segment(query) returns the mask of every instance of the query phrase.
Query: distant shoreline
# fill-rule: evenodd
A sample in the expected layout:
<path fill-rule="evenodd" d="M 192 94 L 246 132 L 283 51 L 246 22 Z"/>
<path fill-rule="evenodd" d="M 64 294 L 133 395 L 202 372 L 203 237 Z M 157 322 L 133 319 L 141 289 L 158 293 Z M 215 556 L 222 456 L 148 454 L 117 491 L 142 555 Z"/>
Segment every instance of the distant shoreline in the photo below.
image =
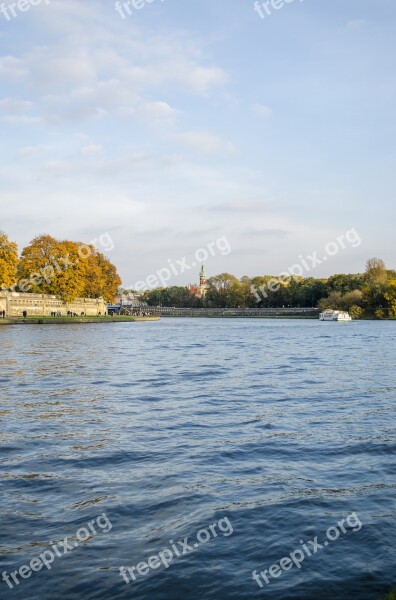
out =
<path fill-rule="evenodd" d="M 277 319 L 275 320 L 284 319 L 300 319 L 318 320 L 318 316 L 286 315 L 271 315 L 267 316 L 263 315 L 226 315 L 228 314 L 220 315 L 213 315 L 205 314 L 199 315 L 195 314 L 191 315 L 179 315 L 169 314 L 171 315 L 162 314 L 160 318 L 172 318 L 183 319 L 187 318 L 200 319 L 261 319 Z"/>
<path fill-rule="evenodd" d="M 239 318 L 248 319 L 300 319 L 319 320 L 320 311 L 316 308 L 309 307 L 299 308 L 183 308 L 150 306 L 148 309 L 151 315 L 159 316 L 162 318 L 196 318 L 200 319 L 204 318 L 215 319 L 235 319 Z M 393 318 L 387 318 L 379 319 L 372 315 L 367 314 L 352 320 L 396 320 Z"/>
<path fill-rule="evenodd" d="M 314 320 L 319 321 L 318 316 L 306 315 L 307 316 L 297 315 L 274 315 L 270 316 L 256 315 L 190 315 L 161 315 L 161 318 L 174 318 L 181 319 L 185 318 L 202 319 L 252 319 L 256 320 L 258 319 L 279 320 L 283 319 L 292 320 Z M 380 319 L 365 317 L 358 319 L 353 319 L 353 322 L 362 321 L 396 321 L 396 318 L 388 318 Z"/>
<path fill-rule="evenodd" d="M 157 322 L 164 318 L 186 319 L 190 318 L 199 320 L 206 319 L 233 319 L 256 320 L 266 319 L 267 320 L 311 320 L 319 321 L 318 316 L 306 315 L 244 315 L 213 315 L 204 314 L 200 315 L 171 315 L 151 316 L 138 317 L 138 316 L 113 316 L 106 317 L 102 316 L 82 317 L 59 317 L 55 318 L 51 317 L 16 317 L 0 319 L 0 326 L 15 325 L 57 325 L 80 324 L 108 324 L 132 322 Z M 381 321 L 374 318 L 360 318 L 353 321 Z M 382 319 L 382 321 L 396 321 L 396 318 L 391 319 Z"/>

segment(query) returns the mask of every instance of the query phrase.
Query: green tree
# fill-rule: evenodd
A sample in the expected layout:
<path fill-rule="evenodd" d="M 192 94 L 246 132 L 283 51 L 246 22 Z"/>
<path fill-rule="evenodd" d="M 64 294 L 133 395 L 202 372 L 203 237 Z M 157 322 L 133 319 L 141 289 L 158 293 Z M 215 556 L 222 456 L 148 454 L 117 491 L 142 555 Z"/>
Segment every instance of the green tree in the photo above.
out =
<path fill-rule="evenodd" d="M 316 279 L 312 278 L 308 278 L 301 282 L 299 292 L 298 290 L 297 302 L 300 306 L 307 307 L 316 307 L 319 301 L 323 298 L 327 296 L 327 286 L 325 280 Z"/>
<path fill-rule="evenodd" d="M 270 297 L 272 292 L 269 288 L 271 281 L 277 278 L 268 275 L 266 276 L 257 276 L 250 279 L 250 298 L 249 305 L 252 307 L 266 307 L 270 306 L 271 299 Z"/>
<path fill-rule="evenodd" d="M 359 290 L 355 290 L 344 295 L 338 291 L 334 291 L 329 294 L 329 296 L 320 300 L 317 307 L 321 310 L 331 309 L 338 310 L 350 311 L 352 306 L 358 307 L 362 306 L 363 302 L 363 293 Z"/>
<path fill-rule="evenodd" d="M 384 296 L 388 304 L 389 314 L 392 317 L 396 317 L 396 279 L 392 280 L 387 284 Z"/>
<path fill-rule="evenodd" d="M 359 274 L 336 274 L 327 279 L 327 287 L 329 292 L 334 291 L 338 291 L 344 294 L 362 288 L 364 284 L 364 277 Z"/>
<path fill-rule="evenodd" d="M 222 308 L 225 307 L 236 307 L 244 305 L 246 288 L 236 277 L 227 273 L 220 274 L 207 280 L 207 288 L 206 301 L 209 306 Z"/>
<path fill-rule="evenodd" d="M 384 261 L 378 258 L 371 258 L 366 262 L 365 279 L 366 283 L 371 286 L 376 286 L 385 284 L 387 280 L 387 274 L 386 267 Z"/>
<path fill-rule="evenodd" d="M 349 309 L 353 306 L 362 306 L 363 302 L 363 295 L 361 291 L 359 290 L 354 290 L 342 296 L 342 306 L 344 310 L 349 311 Z"/>
<path fill-rule="evenodd" d="M 197 308 L 201 307 L 205 304 L 202 299 L 196 296 L 185 286 L 170 286 L 172 287 L 158 288 L 146 291 L 143 296 L 143 300 L 150 306 L 161 306 L 181 308 Z"/>
<path fill-rule="evenodd" d="M 354 305 L 350 307 L 349 312 L 349 313 L 353 320 L 361 319 L 363 315 L 363 309 L 359 306 Z"/>
<path fill-rule="evenodd" d="M 375 285 L 367 285 L 362 291 L 363 295 L 362 299 L 364 307 L 369 314 L 373 314 L 376 310 L 381 309 L 388 303 L 385 297 L 386 289 L 385 284 L 377 284 Z"/>
<path fill-rule="evenodd" d="M 338 291 L 334 291 L 329 294 L 329 296 L 319 301 L 318 306 L 319 310 L 322 311 L 327 310 L 325 309 L 343 310 L 342 294 Z"/>

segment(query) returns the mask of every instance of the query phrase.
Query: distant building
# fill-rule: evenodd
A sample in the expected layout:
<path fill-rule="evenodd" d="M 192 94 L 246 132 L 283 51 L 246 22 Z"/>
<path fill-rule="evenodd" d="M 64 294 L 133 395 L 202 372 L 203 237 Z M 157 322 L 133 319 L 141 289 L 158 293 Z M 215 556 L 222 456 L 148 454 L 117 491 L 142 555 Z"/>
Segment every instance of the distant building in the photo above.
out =
<path fill-rule="evenodd" d="M 94 299 L 84 298 L 77 298 L 71 302 L 67 303 L 53 295 L 0 291 L 0 311 L 5 311 L 7 317 L 18 317 L 22 316 L 24 311 L 30 316 L 50 316 L 54 312 L 59 313 L 64 317 L 70 312 L 80 315 L 92 316 L 105 315 L 107 312 L 107 306 L 103 298 Z"/>
<path fill-rule="evenodd" d="M 126 292 L 119 293 L 114 303 L 122 306 L 137 307 L 147 305 L 147 303 L 143 301 L 142 297 L 142 293 L 137 293 L 129 291 L 124 291 Z"/>
<path fill-rule="evenodd" d="M 143 309 L 149 306 L 143 299 L 142 293 L 138 293 L 127 290 L 122 291 L 120 288 L 119 292 L 114 302 L 107 305 L 108 313 L 111 314 L 135 314 L 137 309 Z"/>
<path fill-rule="evenodd" d="M 199 286 L 197 285 L 192 285 L 188 286 L 190 293 L 197 297 L 202 298 L 206 297 L 207 289 L 207 279 L 204 264 L 202 264 L 201 269 L 199 275 Z"/>

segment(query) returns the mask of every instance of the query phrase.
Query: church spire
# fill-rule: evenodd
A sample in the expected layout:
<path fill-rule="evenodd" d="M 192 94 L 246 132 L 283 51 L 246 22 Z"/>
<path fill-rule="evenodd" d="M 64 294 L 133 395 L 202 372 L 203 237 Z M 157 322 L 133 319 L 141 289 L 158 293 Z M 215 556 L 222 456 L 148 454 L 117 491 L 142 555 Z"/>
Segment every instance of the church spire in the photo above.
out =
<path fill-rule="evenodd" d="M 205 295 L 206 291 L 206 273 L 205 269 L 204 264 L 202 264 L 200 274 L 200 289 L 201 297 L 203 297 Z"/>

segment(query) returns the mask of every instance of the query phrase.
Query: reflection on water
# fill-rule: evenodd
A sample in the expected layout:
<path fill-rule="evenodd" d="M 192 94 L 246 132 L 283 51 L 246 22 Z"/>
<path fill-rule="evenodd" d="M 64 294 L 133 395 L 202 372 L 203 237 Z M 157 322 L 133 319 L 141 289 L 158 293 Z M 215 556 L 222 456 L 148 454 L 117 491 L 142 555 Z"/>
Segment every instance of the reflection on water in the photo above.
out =
<path fill-rule="evenodd" d="M 0 579 L 0 597 L 31 600 L 80 599 L 204 600 L 258 598 L 316 600 L 347 598 L 378 600 L 395 583 L 395 468 L 394 401 L 396 389 L 395 356 L 395 322 L 326 323 L 286 320 L 164 320 L 159 323 L 71 326 L 0 327 L 0 403 L 1 571 L 12 572 L 48 548 L 51 541 L 73 536 L 80 526 L 106 511 L 113 525 L 112 531 L 87 541 L 51 568 L 34 573 L 12 590 Z M 227 515 L 235 528 L 233 536 L 215 540 L 191 554 L 127 586 L 118 572 L 119 565 L 135 565 L 169 545 L 169 540 L 183 539 Z M 252 570 L 264 570 L 297 547 L 302 539 L 312 539 L 352 511 L 358 513 L 363 523 L 362 531 L 347 535 L 297 569 L 272 580 L 267 589 L 260 590 L 252 578 Z"/>

